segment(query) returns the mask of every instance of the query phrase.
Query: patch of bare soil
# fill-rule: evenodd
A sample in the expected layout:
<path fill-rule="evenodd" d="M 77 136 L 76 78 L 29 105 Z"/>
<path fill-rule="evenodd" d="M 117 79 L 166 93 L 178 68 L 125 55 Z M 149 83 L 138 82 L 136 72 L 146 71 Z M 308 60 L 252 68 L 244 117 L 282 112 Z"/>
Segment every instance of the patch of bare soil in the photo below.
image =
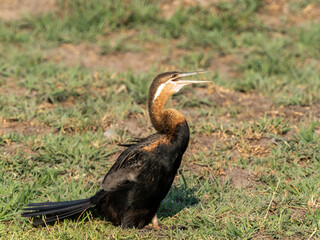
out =
<path fill-rule="evenodd" d="M 200 134 L 195 137 L 190 139 L 189 147 L 188 147 L 184 156 L 185 159 L 189 159 L 189 161 L 187 162 L 183 161 L 183 165 L 185 169 L 186 170 L 190 172 L 194 173 L 198 175 L 205 175 L 209 173 L 215 172 L 215 167 L 210 164 L 205 164 L 200 161 L 202 160 L 197 161 L 197 159 L 193 159 L 194 154 L 198 154 L 201 153 L 202 158 L 210 158 L 210 152 L 213 147 L 213 144 L 216 142 L 218 146 L 224 140 L 218 139 L 220 138 L 216 135 L 200 135 Z"/>
<path fill-rule="evenodd" d="M 232 149 L 230 155 L 230 160 L 241 157 L 242 158 L 249 159 L 253 156 L 259 157 L 263 157 L 267 156 L 271 153 L 271 149 L 270 148 L 272 144 L 272 139 L 263 138 L 262 139 L 258 139 L 250 140 L 247 139 L 242 141 L 242 140 L 238 141 Z"/>
<path fill-rule="evenodd" d="M 281 27 L 295 25 L 302 25 L 309 24 L 311 21 L 318 22 L 320 21 L 320 3 L 311 3 L 305 6 L 304 8 L 297 12 L 293 12 L 292 5 L 299 3 L 297 0 L 264 0 L 262 2 L 262 6 L 259 11 L 258 18 L 263 21 L 267 25 L 274 27 Z"/>
<path fill-rule="evenodd" d="M 219 137 L 216 133 L 215 135 L 205 136 L 207 135 L 202 135 L 197 137 L 193 139 L 191 139 L 192 142 L 190 148 L 193 151 L 200 151 L 198 152 L 204 151 L 206 152 L 210 150 L 208 149 L 212 149 L 213 145 L 214 142 L 218 140 L 220 136 Z"/>
<path fill-rule="evenodd" d="M 291 210 L 291 215 L 290 213 L 292 220 L 294 220 L 300 222 L 304 221 L 303 220 L 306 216 L 306 209 L 302 208 L 293 208 L 289 209 Z"/>
<path fill-rule="evenodd" d="M 229 181 L 232 187 L 237 188 L 237 189 L 250 187 L 257 184 L 257 182 L 255 179 L 255 177 L 250 171 L 241 169 L 228 169 L 225 171 L 220 173 L 219 176 L 221 181 Z"/>
<path fill-rule="evenodd" d="M 149 121 L 149 116 L 147 113 L 143 114 L 130 114 L 128 118 L 128 119 L 125 120 L 120 122 L 115 123 L 115 124 L 110 121 L 111 118 L 109 113 L 106 113 L 100 120 L 102 128 L 104 129 L 104 133 L 105 137 L 111 139 L 121 141 L 121 139 L 116 139 L 120 135 L 124 133 L 124 135 L 129 135 L 132 139 L 130 140 L 134 140 L 134 138 L 142 138 L 146 137 L 155 132 L 155 131 L 152 127 L 150 122 L 147 121 Z M 146 122 L 148 122 L 149 123 L 147 125 Z M 126 142 L 121 142 L 124 143 Z"/>
<path fill-rule="evenodd" d="M 19 86 L 19 85 L 15 79 L 11 78 L 7 78 L 4 85 L 0 85 L 0 95 L 4 96 L 8 96 L 13 94 L 16 96 L 21 96 L 25 95 L 25 94 L 27 90 L 26 88 Z"/>
<path fill-rule="evenodd" d="M 47 133 L 51 131 L 48 127 L 39 123 L 31 122 L 19 122 L 14 120 L 6 119 L 8 120 L 4 120 L 0 121 L 0 135 L 4 135 L 10 133 L 14 133 L 12 132 L 19 133 L 25 135 L 33 135 L 43 133 Z"/>
<path fill-rule="evenodd" d="M 52 60 L 57 63 L 62 62 L 65 64 L 73 66 L 81 66 L 93 69 L 101 69 L 103 68 L 109 71 L 116 72 L 122 72 L 130 70 L 136 73 L 149 71 L 148 70 L 153 67 L 157 67 L 165 57 L 155 48 L 150 55 L 149 51 L 141 52 L 116 52 L 106 55 L 102 55 L 99 46 L 92 44 L 87 44 L 83 43 L 78 45 L 64 44 L 57 49 L 53 49 L 45 55 L 48 60 Z"/>
<path fill-rule="evenodd" d="M 188 163 L 183 161 L 182 166 L 182 168 L 186 171 L 191 172 L 197 175 L 198 176 L 207 176 L 209 172 L 209 174 L 216 172 L 214 168 L 209 165 L 197 163 L 196 162 Z M 187 148 L 187 151 L 185 155 L 188 156 L 188 154 L 189 150 Z"/>
<path fill-rule="evenodd" d="M 30 15 L 36 15 L 45 13 L 54 9 L 56 5 L 56 0 L 40 0 L 42 1 L 36 0 L 0 0 L 0 19 L 5 20 L 16 20 L 22 18 L 23 16 Z"/>
<path fill-rule="evenodd" d="M 228 89 L 221 88 L 216 86 L 213 90 L 212 94 L 210 94 L 209 99 L 215 106 L 223 108 L 235 106 L 240 110 L 237 114 L 237 119 L 241 120 L 247 120 L 261 118 L 269 111 L 269 112 L 273 111 L 274 106 L 270 100 L 260 95 L 245 93 L 238 92 Z M 226 116 L 230 118 L 230 114 Z"/>
<path fill-rule="evenodd" d="M 214 72 L 218 72 L 221 77 L 224 78 L 234 78 L 240 75 L 239 74 L 239 73 L 237 69 L 236 69 L 243 60 L 244 53 L 239 52 L 239 53 L 230 54 L 224 55 L 222 56 L 217 54 L 213 56 L 210 62 L 210 67 L 207 69 L 213 69 Z"/>
<path fill-rule="evenodd" d="M 165 1 L 161 1 L 160 7 L 161 13 L 162 16 L 167 19 L 171 18 L 178 9 L 182 6 L 196 6 L 207 7 L 215 3 L 219 2 L 219 0 L 163 0 Z"/>
<path fill-rule="evenodd" d="M 4 151 L 2 152 L 3 156 L 9 155 L 13 155 L 17 153 L 17 152 L 21 152 L 25 153 L 29 155 L 32 155 L 34 152 L 28 147 L 20 143 L 6 143 L 8 144 L 4 145 Z"/>
<path fill-rule="evenodd" d="M 271 236 L 269 236 L 263 233 L 263 232 L 260 232 L 253 234 L 251 239 L 258 240 L 272 240 L 275 239 Z"/>
<path fill-rule="evenodd" d="M 133 136 L 138 137 L 142 137 L 147 130 L 138 123 L 137 119 L 133 118 L 131 118 L 125 122 L 125 126 L 126 131 L 127 131 Z"/>

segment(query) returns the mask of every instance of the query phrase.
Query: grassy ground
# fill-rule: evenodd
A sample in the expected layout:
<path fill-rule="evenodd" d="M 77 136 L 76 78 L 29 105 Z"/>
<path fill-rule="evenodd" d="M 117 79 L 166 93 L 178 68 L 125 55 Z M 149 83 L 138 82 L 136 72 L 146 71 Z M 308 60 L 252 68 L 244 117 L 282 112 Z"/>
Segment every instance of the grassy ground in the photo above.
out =
<path fill-rule="evenodd" d="M 97 0 L 49 1 L 52 7 L 48 9 L 32 0 L 23 0 L 18 14 L 10 12 L 15 1 L 3 1 L 0 30 L 0 239 L 168 239 L 316 239 L 320 237 L 320 49 L 320 6 L 318 0 L 245 0 L 223 1 L 184 1 L 111 1 Z M 28 202 L 71 200 L 89 197 L 97 191 L 104 175 L 123 149 L 116 144 L 153 133 L 146 109 L 148 87 L 154 76 L 161 72 L 172 70 L 192 71 L 197 69 L 212 70 L 212 75 L 200 78 L 213 80 L 209 86 L 186 88 L 170 100 L 168 105 L 178 109 L 186 115 L 191 127 L 191 140 L 175 183 L 159 210 L 162 225 L 169 226 L 186 226 L 185 230 L 164 230 L 153 232 L 142 232 L 135 230 L 125 230 L 87 214 L 79 219 L 41 228 L 35 228 L 19 216 L 21 210 Z"/>

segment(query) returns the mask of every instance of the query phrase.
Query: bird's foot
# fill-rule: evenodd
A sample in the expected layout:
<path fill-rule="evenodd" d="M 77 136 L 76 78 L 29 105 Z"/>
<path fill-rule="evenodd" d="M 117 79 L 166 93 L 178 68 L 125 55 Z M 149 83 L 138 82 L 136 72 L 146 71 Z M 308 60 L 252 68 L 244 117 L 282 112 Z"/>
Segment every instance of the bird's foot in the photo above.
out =
<path fill-rule="evenodd" d="M 155 214 L 154 217 L 153 216 L 151 223 L 152 221 L 152 226 L 148 225 L 142 228 L 141 231 L 148 231 L 165 230 L 175 230 L 177 229 L 184 230 L 188 229 L 184 226 L 172 226 L 168 227 L 166 226 L 160 225 L 157 217 L 157 214 Z"/>

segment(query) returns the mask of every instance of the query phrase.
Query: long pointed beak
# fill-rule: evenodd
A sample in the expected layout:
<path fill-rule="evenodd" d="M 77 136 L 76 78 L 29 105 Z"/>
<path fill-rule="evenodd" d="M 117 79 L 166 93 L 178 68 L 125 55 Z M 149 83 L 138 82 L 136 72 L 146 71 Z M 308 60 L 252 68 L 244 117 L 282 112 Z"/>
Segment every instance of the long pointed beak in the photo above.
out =
<path fill-rule="evenodd" d="M 196 71 L 198 72 L 193 72 L 179 73 L 177 77 L 174 81 L 175 82 L 179 84 L 188 85 L 186 84 L 198 83 L 202 83 L 211 82 L 209 81 L 193 80 L 189 80 L 183 79 L 184 77 L 200 74 L 204 73 L 208 73 L 211 71 Z"/>
<path fill-rule="evenodd" d="M 180 73 L 178 74 L 178 78 L 182 78 L 183 77 L 195 75 L 204 73 L 208 73 L 211 71 L 198 71 L 196 72 L 188 72 Z"/>

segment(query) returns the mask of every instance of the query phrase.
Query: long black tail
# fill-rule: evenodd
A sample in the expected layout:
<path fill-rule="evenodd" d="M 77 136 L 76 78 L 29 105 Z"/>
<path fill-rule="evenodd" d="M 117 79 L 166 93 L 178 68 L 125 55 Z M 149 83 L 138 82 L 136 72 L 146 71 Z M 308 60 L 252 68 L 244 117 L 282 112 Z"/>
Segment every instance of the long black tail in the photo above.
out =
<path fill-rule="evenodd" d="M 46 223 L 54 222 L 65 218 L 70 217 L 83 212 L 88 209 L 94 206 L 96 204 L 92 201 L 92 197 L 87 199 L 77 200 L 73 201 L 57 202 L 33 203 L 26 205 L 28 206 L 22 210 L 26 211 L 20 215 L 23 217 L 35 217 L 33 221 L 33 225 L 38 225 Z"/>

